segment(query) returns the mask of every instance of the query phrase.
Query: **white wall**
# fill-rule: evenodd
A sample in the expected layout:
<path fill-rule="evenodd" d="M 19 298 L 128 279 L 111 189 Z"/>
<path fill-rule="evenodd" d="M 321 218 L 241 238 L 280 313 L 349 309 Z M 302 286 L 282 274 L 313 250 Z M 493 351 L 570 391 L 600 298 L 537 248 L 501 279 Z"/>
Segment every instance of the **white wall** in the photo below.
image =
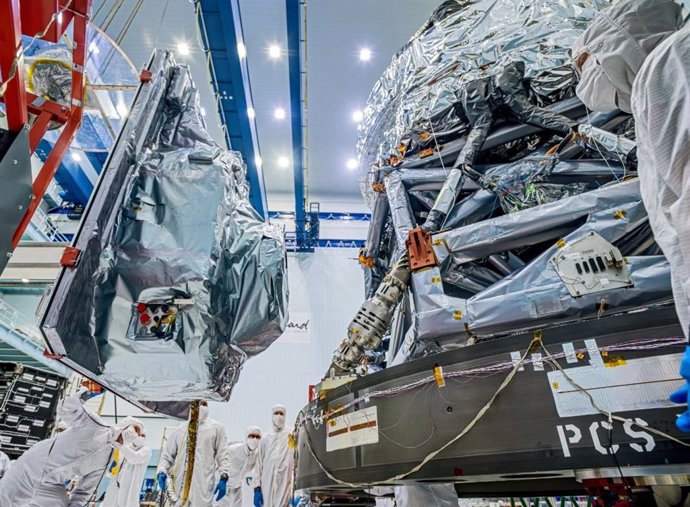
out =
<path fill-rule="evenodd" d="M 225 424 L 229 439 L 240 440 L 244 438 L 244 432 L 249 425 L 259 425 L 265 432 L 271 428 L 271 407 L 278 402 L 287 406 L 288 421 L 294 421 L 298 412 L 305 406 L 308 400 L 308 386 L 319 382 L 330 363 L 333 351 L 345 336 L 348 324 L 363 301 L 364 293 L 362 272 L 358 263 L 356 249 L 318 249 L 312 254 L 289 254 L 288 259 L 291 322 L 309 321 L 309 335 L 296 334 L 280 338 L 264 352 L 246 363 L 228 403 L 210 403 L 210 416 Z"/>

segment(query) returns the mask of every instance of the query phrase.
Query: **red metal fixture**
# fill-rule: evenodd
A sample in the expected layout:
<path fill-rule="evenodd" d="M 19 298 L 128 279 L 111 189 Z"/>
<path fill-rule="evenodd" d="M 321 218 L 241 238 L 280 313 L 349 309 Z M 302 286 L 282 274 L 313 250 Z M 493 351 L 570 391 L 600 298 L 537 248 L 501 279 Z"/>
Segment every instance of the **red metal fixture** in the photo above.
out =
<path fill-rule="evenodd" d="M 431 238 L 430 234 L 425 232 L 420 228 L 415 228 L 409 232 L 406 244 L 408 250 L 411 270 L 416 271 L 422 268 L 436 266 L 436 261 L 431 242 Z"/>
<path fill-rule="evenodd" d="M 13 235 L 12 244 L 16 247 L 57 170 L 82 121 L 85 95 L 85 77 L 84 73 L 88 43 L 87 32 L 91 0 L 34 0 L 23 2 L 24 12 L 20 8 L 20 0 L 0 0 L 0 73 L 4 81 L 11 76 L 4 95 L 0 98 L 5 104 L 9 132 L 19 132 L 29 121 L 29 114 L 36 116 L 29 130 L 29 143 L 32 154 L 50 125 L 55 122 L 63 125 L 62 131 L 32 185 L 32 201 Z M 70 23 L 74 22 L 73 33 L 71 103 L 68 107 L 27 92 L 25 87 L 24 64 L 22 54 L 22 33 L 29 36 L 43 35 L 42 40 L 57 42 Z"/>

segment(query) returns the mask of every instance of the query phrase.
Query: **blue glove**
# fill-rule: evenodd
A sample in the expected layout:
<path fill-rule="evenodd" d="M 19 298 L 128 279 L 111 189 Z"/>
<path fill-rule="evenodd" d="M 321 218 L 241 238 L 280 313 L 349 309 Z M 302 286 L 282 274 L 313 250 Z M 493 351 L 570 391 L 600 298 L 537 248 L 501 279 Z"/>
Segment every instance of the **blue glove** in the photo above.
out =
<path fill-rule="evenodd" d="M 670 400 L 676 403 L 688 405 L 689 401 L 690 373 L 690 346 L 688 346 L 685 351 L 680 368 L 680 375 L 686 379 L 687 383 L 679 389 L 670 395 Z M 679 415 L 676 421 L 676 425 L 681 431 L 690 432 L 690 406 L 689 409 Z"/>
<path fill-rule="evenodd" d="M 254 491 L 254 507 L 263 507 L 264 503 L 263 496 L 260 488 L 256 488 Z"/>
<path fill-rule="evenodd" d="M 226 496 L 227 492 L 227 478 L 221 478 L 218 483 L 214 491 L 214 494 L 216 494 L 216 501 L 220 501 L 222 498 Z"/>
<path fill-rule="evenodd" d="M 157 477 L 158 483 L 161 491 L 164 491 L 166 488 L 167 474 L 164 472 L 160 472 Z"/>

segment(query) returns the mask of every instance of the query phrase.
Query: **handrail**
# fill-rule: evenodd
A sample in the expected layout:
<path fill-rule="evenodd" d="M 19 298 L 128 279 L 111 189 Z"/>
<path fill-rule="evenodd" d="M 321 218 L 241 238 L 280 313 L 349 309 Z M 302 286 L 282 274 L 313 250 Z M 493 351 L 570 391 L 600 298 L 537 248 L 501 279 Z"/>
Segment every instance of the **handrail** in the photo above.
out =
<path fill-rule="evenodd" d="M 8 329 L 28 340 L 42 349 L 45 345 L 43 338 L 39 330 L 37 322 L 29 318 L 4 301 L 0 299 L 0 325 L 4 325 Z"/>

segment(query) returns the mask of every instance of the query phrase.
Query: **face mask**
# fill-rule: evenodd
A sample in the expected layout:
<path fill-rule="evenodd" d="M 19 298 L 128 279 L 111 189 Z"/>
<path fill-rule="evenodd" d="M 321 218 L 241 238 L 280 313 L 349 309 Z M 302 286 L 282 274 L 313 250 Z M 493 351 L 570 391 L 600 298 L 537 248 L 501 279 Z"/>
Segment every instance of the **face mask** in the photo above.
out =
<path fill-rule="evenodd" d="M 199 408 L 199 421 L 201 421 L 205 420 L 208 416 L 208 406 L 202 404 Z"/>
<path fill-rule="evenodd" d="M 144 446 L 146 442 L 145 437 L 139 436 L 138 436 L 132 441 L 132 446 L 136 448 L 140 448 Z"/>
<path fill-rule="evenodd" d="M 273 424 L 276 428 L 281 429 L 284 427 L 285 423 L 285 415 L 274 414 L 272 418 Z"/>
<path fill-rule="evenodd" d="M 576 89 L 576 94 L 589 109 L 595 111 L 610 111 L 619 108 L 618 101 L 618 92 L 604 72 L 602 66 L 597 62 L 593 56 L 589 56 L 582 69 L 582 75 Z"/>
<path fill-rule="evenodd" d="M 246 440 L 246 444 L 250 451 L 254 451 L 258 448 L 259 444 L 259 439 L 251 438 L 247 438 Z"/>
<path fill-rule="evenodd" d="M 131 426 L 128 426 L 122 433 L 122 437 L 123 441 L 125 444 L 129 444 L 133 442 L 138 436 L 138 435 L 135 429 Z"/>

